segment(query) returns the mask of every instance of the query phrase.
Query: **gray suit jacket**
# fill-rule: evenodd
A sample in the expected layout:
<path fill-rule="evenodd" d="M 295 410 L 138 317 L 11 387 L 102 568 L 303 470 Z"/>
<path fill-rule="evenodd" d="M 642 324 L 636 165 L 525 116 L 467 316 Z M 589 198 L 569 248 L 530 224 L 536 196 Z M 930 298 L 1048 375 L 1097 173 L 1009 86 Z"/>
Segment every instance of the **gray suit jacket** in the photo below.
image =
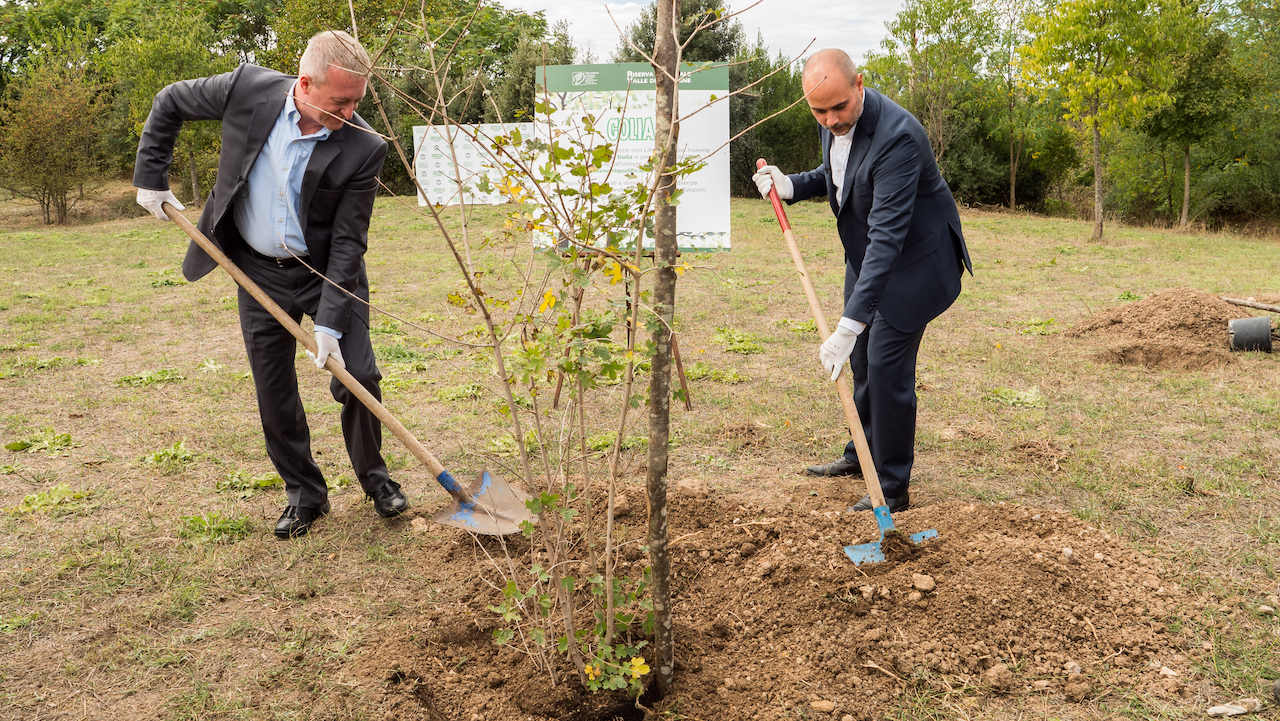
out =
<path fill-rule="evenodd" d="M 963 268 L 973 271 L 954 199 L 939 172 L 926 135 L 917 118 L 873 89 L 865 88 L 863 113 L 856 125 L 843 185 L 843 203 L 838 202 L 830 168 L 831 132 L 824 128 L 820 130 L 824 164 L 811 171 L 789 176 L 794 186 L 793 202 L 826 194 L 837 219 L 837 230 L 845 250 L 846 278 L 844 317 L 869 324 L 877 311 L 893 328 L 910 334 L 946 310 L 958 296 Z"/>
<path fill-rule="evenodd" d="M 140 188 L 166 190 L 173 147 L 184 121 L 222 120 L 222 145 L 216 182 L 197 226 L 230 256 L 241 239 L 230 208 L 237 198 L 247 197 L 247 177 L 270 132 L 296 77 L 245 63 L 229 73 L 173 83 L 157 94 L 143 130 L 136 158 L 134 185 Z M 387 146 L 379 136 L 344 126 L 316 144 L 302 181 L 298 217 L 309 251 L 312 266 L 342 288 L 367 300 L 368 284 L 363 257 L 366 250 L 369 222 Z M 367 307 L 325 283 L 315 323 L 345 332 L 352 311 L 367 320 Z M 211 271 L 217 264 L 194 243 L 190 244 L 182 266 L 185 278 L 194 282 Z M 367 130 L 368 126 L 357 114 L 350 122 Z"/>

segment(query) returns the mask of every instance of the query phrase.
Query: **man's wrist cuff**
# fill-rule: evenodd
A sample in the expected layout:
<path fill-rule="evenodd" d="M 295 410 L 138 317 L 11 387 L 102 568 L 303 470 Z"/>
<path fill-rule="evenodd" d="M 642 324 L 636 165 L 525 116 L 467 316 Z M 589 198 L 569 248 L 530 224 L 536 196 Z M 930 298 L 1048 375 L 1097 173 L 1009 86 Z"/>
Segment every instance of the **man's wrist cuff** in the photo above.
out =
<path fill-rule="evenodd" d="M 336 339 L 341 339 L 343 333 L 328 327 L 316 325 L 313 329 L 317 332 L 322 332 L 335 338 Z"/>
<path fill-rule="evenodd" d="M 841 317 L 838 324 L 839 326 L 852 332 L 856 335 L 860 335 L 862 331 L 866 328 L 866 324 L 860 321 L 845 317 Z"/>

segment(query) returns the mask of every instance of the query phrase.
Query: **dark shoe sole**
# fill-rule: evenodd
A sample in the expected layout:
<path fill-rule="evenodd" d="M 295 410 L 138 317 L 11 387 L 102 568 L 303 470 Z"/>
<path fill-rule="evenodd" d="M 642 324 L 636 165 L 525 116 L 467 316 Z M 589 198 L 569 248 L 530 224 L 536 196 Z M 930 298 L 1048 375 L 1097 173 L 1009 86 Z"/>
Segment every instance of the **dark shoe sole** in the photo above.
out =
<path fill-rule="evenodd" d="M 393 509 L 389 512 L 384 512 L 375 507 L 375 512 L 381 517 L 387 519 L 394 518 L 403 514 L 409 510 L 409 506 L 407 504 L 404 509 L 398 510 Z"/>

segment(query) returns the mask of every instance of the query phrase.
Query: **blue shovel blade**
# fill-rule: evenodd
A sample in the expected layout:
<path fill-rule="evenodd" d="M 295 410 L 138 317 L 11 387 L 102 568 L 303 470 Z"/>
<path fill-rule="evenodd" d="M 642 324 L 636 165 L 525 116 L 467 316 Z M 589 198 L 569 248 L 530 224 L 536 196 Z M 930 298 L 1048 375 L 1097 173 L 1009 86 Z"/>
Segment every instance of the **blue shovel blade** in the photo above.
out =
<path fill-rule="evenodd" d="M 846 546 L 844 550 L 846 554 L 855 565 L 862 565 L 866 563 L 879 563 L 886 560 L 880 542 L 873 542 L 871 543 Z"/>

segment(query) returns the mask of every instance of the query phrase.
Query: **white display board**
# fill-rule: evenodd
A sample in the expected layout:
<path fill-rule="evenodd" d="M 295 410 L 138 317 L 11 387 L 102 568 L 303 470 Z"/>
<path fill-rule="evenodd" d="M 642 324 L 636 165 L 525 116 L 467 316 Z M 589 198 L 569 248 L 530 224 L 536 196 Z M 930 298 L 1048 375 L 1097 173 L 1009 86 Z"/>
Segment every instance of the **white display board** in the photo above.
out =
<path fill-rule="evenodd" d="M 678 92 L 679 113 L 682 117 L 677 150 L 679 160 L 702 159 L 706 166 L 678 181 L 678 189 L 683 191 L 677 211 L 678 245 L 682 251 L 722 251 L 730 248 L 728 67 L 707 65 L 683 65 Z M 557 129 L 582 125 L 582 119 L 590 114 L 609 140 L 616 141 L 616 161 L 611 170 L 610 186 L 622 186 L 620 178 L 638 171 L 654 153 L 656 91 L 654 69 L 646 63 L 542 66 L 535 69 L 539 100 L 549 102 L 552 107 L 550 122 Z M 540 112 L 536 117 L 539 138 L 549 139 L 550 128 Z M 611 169 L 603 168 L 592 175 L 592 180 L 602 182 Z M 646 237 L 645 245 L 652 248 L 652 240 Z"/>
<path fill-rule="evenodd" d="M 494 205 L 506 202 L 506 197 L 493 188 L 500 176 L 493 167 L 489 152 L 484 149 L 485 139 L 506 135 L 517 129 L 524 137 L 533 138 L 535 130 L 533 123 L 510 123 L 506 124 L 491 124 L 414 126 L 413 130 L 415 174 L 424 193 L 418 196 L 418 205 L 455 205 L 464 200 L 468 203 Z M 478 188 L 479 179 L 486 176 L 490 179 L 491 190 L 487 194 Z"/>

